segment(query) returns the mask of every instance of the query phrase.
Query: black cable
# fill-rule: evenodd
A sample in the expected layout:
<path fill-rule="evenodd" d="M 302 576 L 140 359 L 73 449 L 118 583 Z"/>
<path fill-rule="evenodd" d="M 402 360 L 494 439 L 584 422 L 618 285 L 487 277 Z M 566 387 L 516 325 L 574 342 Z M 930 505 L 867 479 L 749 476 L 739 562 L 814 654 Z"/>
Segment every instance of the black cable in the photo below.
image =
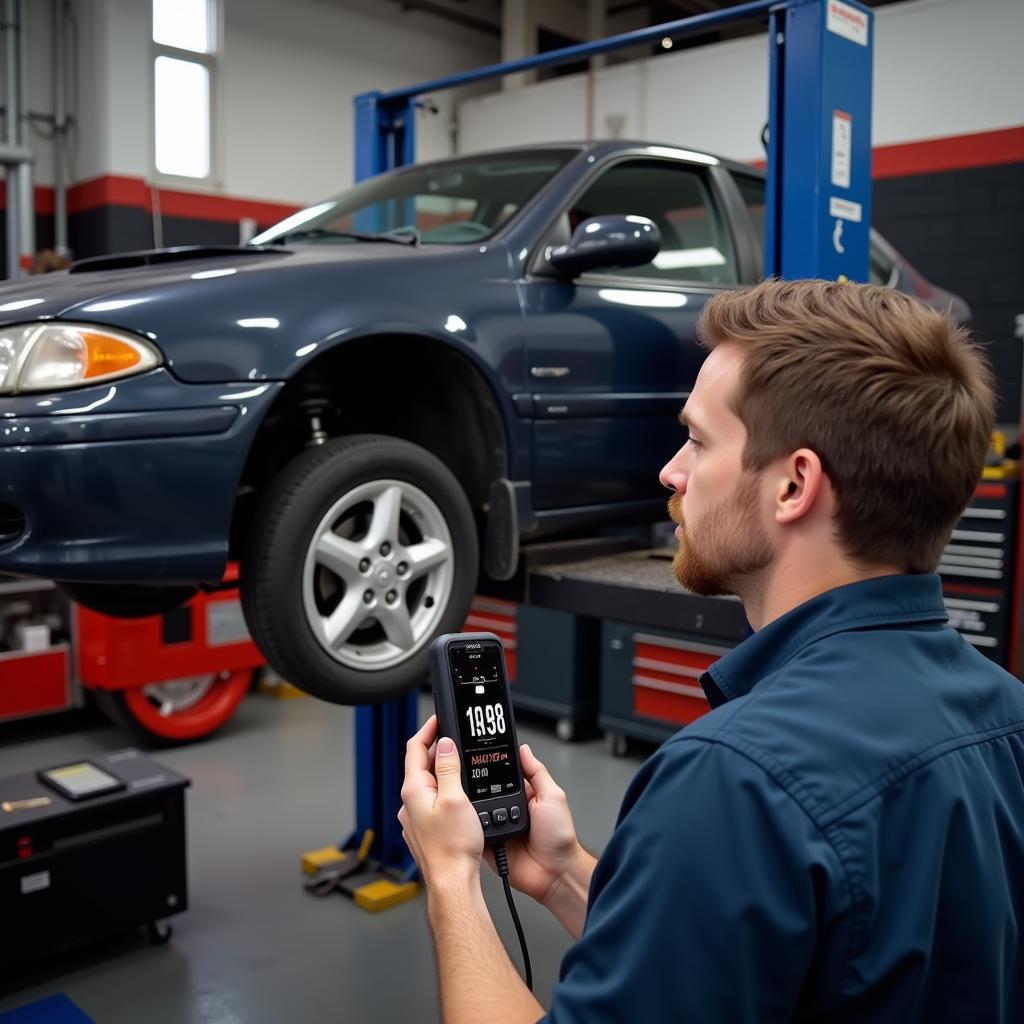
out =
<path fill-rule="evenodd" d="M 494 848 L 495 860 L 503 885 L 506 897 L 521 947 L 525 972 L 525 980 L 528 988 L 532 993 L 533 983 L 532 971 L 528 949 L 523 929 L 516 909 L 508 876 L 509 870 L 506 850 L 504 844 L 497 844 Z"/>

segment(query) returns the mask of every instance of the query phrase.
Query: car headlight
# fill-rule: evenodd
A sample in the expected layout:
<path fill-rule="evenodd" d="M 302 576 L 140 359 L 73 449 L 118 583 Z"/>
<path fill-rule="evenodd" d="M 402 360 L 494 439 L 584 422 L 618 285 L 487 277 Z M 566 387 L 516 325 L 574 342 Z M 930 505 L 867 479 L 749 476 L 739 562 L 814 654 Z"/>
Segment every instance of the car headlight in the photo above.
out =
<path fill-rule="evenodd" d="M 0 393 L 36 392 L 74 388 L 141 373 L 160 365 L 161 357 L 155 347 L 141 338 L 107 327 L 51 321 L 0 327 Z"/>

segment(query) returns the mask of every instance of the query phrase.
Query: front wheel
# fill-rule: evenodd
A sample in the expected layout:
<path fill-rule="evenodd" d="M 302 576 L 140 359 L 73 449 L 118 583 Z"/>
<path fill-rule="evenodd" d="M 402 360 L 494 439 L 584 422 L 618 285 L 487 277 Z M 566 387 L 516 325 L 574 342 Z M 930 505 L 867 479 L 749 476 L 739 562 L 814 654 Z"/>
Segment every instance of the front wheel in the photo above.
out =
<path fill-rule="evenodd" d="M 282 677 L 315 696 L 334 703 L 357 704 L 383 701 L 402 695 L 424 680 L 427 670 L 427 645 L 434 636 L 462 628 L 476 584 L 478 565 L 477 534 L 470 506 L 457 480 L 443 463 L 424 449 L 400 439 L 375 435 L 359 435 L 325 442 L 300 454 L 276 477 L 258 507 L 241 572 L 243 606 L 251 633 L 267 660 Z"/>

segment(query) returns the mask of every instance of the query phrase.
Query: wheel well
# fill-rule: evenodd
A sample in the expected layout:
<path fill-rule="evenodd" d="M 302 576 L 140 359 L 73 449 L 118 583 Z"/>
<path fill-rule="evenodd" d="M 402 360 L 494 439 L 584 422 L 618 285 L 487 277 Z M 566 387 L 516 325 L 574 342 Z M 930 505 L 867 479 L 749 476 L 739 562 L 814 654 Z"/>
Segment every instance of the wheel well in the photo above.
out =
<path fill-rule="evenodd" d="M 455 349 L 427 338 L 403 335 L 368 337 L 347 342 L 321 355 L 289 382 L 267 414 L 252 445 L 242 475 L 232 523 L 231 558 L 239 555 L 260 494 L 285 464 L 310 444 L 312 436 L 311 416 L 317 415 L 326 434 L 331 437 L 362 433 L 380 433 L 405 439 L 426 448 L 445 463 L 461 484 L 478 519 L 485 513 L 491 481 L 507 473 L 507 447 L 505 431 L 495 397 L 481 373 Z"/>

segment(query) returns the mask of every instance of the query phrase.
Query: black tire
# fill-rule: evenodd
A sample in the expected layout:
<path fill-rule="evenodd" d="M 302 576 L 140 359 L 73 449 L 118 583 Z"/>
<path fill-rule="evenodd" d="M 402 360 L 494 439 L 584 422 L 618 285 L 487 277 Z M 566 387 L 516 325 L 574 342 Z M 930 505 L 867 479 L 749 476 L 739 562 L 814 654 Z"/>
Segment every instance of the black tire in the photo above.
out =
<path fill-rule="evenodd" d="M 376 703 L 397 697 L 415 688 L 426 677 L 429 641 L 437 634 L 461 630 L 476 586 L 479 556 L 476 527 L 468 501 L 450 469 L 425 449 L 400 439 L 377 435 L 353 435 L 310 448 L 293 459 L 274 479 L 260 501 L 241 561 L 241 600 L 251 634 L 271 666 L 286 680 L 324 701 L 342 704 Z M 414 638 L 407 651 L 398 645 L 391 663 L 352 665 L 364 650 L 371 653 L 392 637 L 372 641 L 374 631 L 383 636 L 384 624 L 368 617 L 332 654 L 315 632 L 311 616 L 329 617 L 331 599 L 336 610 L 353 586 L 352 600 L 364 581 L 348 584 L 316 564 L 311 588 L 307 557 L 327 518 L 350 495 L 373 489 L 377 482 L 395 481 L 402 496 L 402 517 L 394 550 L 414 550 L 417 523 L 406 510 L 406 499 L 410 494 L 442 524 L 450 542 L 444 549 L 444 587 L 434 583 L 435 570 L 407 584 L 390 612 L 379 604 L 382 614 L 403 614 L 419 602 L 407 617 L 429 631 Z M 378 570 L 376 561 L 365 582 L 370 594 Z M 377 505 L 362 517 L 372 521 Z M 325 598 L 324 586 L 333 587 L 335 592 Z M 371 641 L 358 641 L 369 633 Z"/>
<path fill-rule="evenodd" d="M 194 587 L 182 586 L 163 587 L 123 584 L 102 584 L 62 582 L 59 587 L 70 599 L 94 611 L 114 618 L 142 618 L 165 613 L 178 607 L 192 598 L 198 590 Z"/>

